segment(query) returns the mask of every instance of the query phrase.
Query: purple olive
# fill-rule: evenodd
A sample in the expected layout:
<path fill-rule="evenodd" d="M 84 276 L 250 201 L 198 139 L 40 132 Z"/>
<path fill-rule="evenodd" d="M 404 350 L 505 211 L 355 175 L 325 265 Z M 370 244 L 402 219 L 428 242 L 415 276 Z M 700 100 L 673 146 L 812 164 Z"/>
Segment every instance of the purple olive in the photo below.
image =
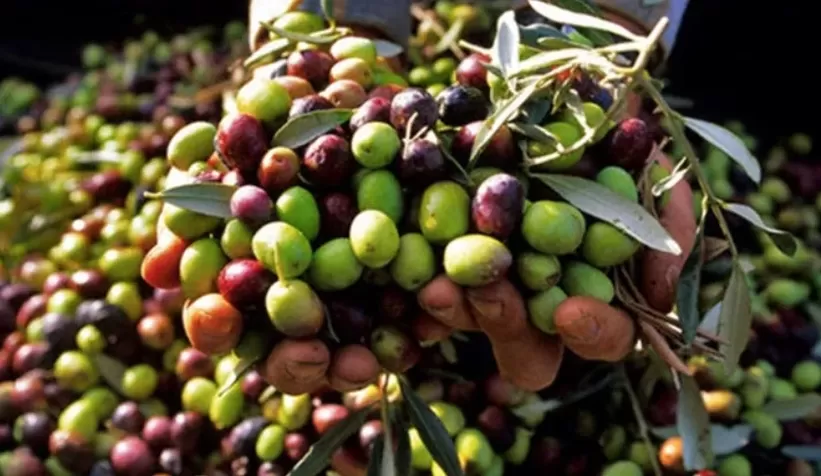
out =
<path fill-rule="evenodd" d="M 315 139 L 306 149 L 303 160 L 303 168 L 309 181 L 318 185 L 331 187 L 347 184 L 355 169 L 356 164 L 352 156 L 349 143 L 343 138 L 336 135 L 326 134 Z"/>
<path fill-rule="evenodd" d="M 245 185 L 238 188 L 233 194 L 230 201 L 230 209 L 232 215 L 253 228 L 257 228 L 271 220 L 273 213 L 273 203 L 266 191 L 259 187 L 252 185 Z"/>
<path fill-rule="evenodd" d="M 481 182 L 472 201 L 472 208 L 471 212 L 474 225 L 479 232 L 495 237 L 501 240 L 505 240 L 517 229 L 522 216 L 525 197 L 524 187 L 516 177 L 508 174 L 496 174 Z"/>
<path fill-rule="evenodd" d="M 438 119 L 438 108 L 434 99 L 427 91 L 417 88 L 408 88 L 395 95 L 391 102 L 390 119 L 391 124 L 403 135 L 410 126 L 412 135 L 418 133 L 421 129 L 433 127 Z"/>
<path fill-rule="evenodd" d="M 117 442 L 111 450 L 110 455 L 110 459 L 112 466 L 118 475 L 129 476 L 150 476 L 154 474 L 156 462 L 150 448 L 144 441 L 137 437 L 129 436 Z"/>
<path fill-rule="evenodd" d="M 445 160 L 439 145 L 424 139 L 417 139 L 406 143 L 402 151 L 397 165 L 399 177 L 403 184 L 419 189 L 423 188 L 446 177 L 447 173 L 445 165 Z"/>
<path fill-rule="evenodd" d="M 347 237 L 349 233 L 351 223 L 359 212 L 354 198 L 347 194 L 341 193 L 331 193 L 323 198 L 320 202 L 321 227 L 322 233 L 330 238 Z"/>
<path fill-rule="evenodd" d="M 350 131 L 354 132 L 363 125 L 370 122 L 379 122 L 390 123 L 391 101 L 382 97 L 372 97 L 359 106 L 349 122 Z"/>

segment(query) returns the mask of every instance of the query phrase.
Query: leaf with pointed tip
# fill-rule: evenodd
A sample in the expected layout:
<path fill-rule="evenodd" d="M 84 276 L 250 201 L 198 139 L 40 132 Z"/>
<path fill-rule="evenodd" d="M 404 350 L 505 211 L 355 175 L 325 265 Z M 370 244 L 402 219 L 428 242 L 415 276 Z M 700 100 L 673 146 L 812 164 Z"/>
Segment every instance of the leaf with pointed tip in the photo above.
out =
<path fill-rule="evenodd" d="M 532 9 L 547 19 L 560 24 L 565 24 L 590 30 L 597 31 L 602 31 L 614 34 L 621 37 L 630 39 L 634 41 L 639 41 L 643 38 L 638 36 L 622 26 L 612 22 L 599 18 L 593 14 L 585 13 L 581 13 L 543 2 L 534 0 L 530 0 L 530 5 Z M 589 38 L 597 43 L 602 39 L 597 37 L 598 42 L 591 38 Z M 589 33 L 584 36 L 590 36 Z"/>
<path fill-rule="evenodd" d="M 463 476 L 464 474 L 460 466 L 453 441 L 439 418 L 432 412 L 428 406 L 415 392 L 401 376 L 399 380 L 401 390 L 412 425 L 418 430 L 419 435 L 432 457 L 448 476 Z"/>
<path fill-rule="evenodd" d="M 335 30 L 330 29 L 308 34 L 295 32 L 282 29 L 265 22 L 261 22 L 262 26 L 270 32 L 281 38 L 284 38 L 294 43 L 303 43 L 317 45 L 327 45 L 334 42 L 341 37 L 341 34 Z"/>
<path fill-rule="evenodd" d="M 539 82 L 534 82 L 523 89 L 510 99 L 493 114 L 489 118 L 484 121 L 475 138 L 467 168 L 469 172 L 474 166 L 479 157 L 488 145 L 495 134 L 511 119 L 518 113 L 521 107 L 539 88 Z"/>
<path fill-rule="evenodd" d="M 498 20 L 496 37 L 493 46 L 493 56 L 496 64 L 500 67 L 504 77 L 507 77 L 507 72 L 516 68 L 519 61 L 519 47 L 520 39 L 519 28 L 516 22 L 514 12 L 510 10 L 501 15 Z"/>
<path fill-rule="evenodd" d="M 282 126 L 275 134 L 273 140 L 274 145 L 294 149 L 309 143 L 316 138 L 332 130 L 348 121 L 353 114 L 354 110 L 350 109 L 328 109 L 315 111 L 297 116 L 291 119 Z"/>
<path fill-rule="evenodd" d="M 638 204 L 591 180 L 567 175 L 551 174 L 533 174 L 532 177 L 537 178 L 563 198 L 583 212 L 612 224 L 620 230 L 651 248 L 676 255 L 680 255 L 682 251 L 677 243 L 654 217 Z"/>
<path fill-rule="evenodd" d="M 157 193 L 145 193 L 146 198 L 162 200 L 163 202 L 204 215 L 227 219 L 232 217 L 230 206 L 230 200 L 237 187 L 219 183 L 211 183 L 205 182 L 180 185 Z"/>
<path fill-rule="evenodd" d="M 787 421 L 798 420 L 812 414 L 821 408 L 821 396 L 817 393 L 807 393 L 788 400 L 777 400 L 771 401 L 765 404 L 761 411 L 770 415 L 780 421 Z"/>
<path fill-rule="evenodd" d="M 704 242 L 703 227 L 701 227 L 694 247 L 684 266 L 677 285 L 677 311 L 682 330 L 682 336 L 685 343 L 690 344 L 696 337 L 700 319 L 699 310 L 699 301 L 702 263 L 702 249 Z"/>
<path fill-rule="evenodd" d="M 221 396 L 240 380 L 246 373 L 250 371 L 259 360 L 256 358 L 241 358 L 234 366 L 228 378 L 219 390 L 218 395 Z"/>
<path fill-rule="evenodd" d="M 742 218 L 749 223 L 767 233 L 770 237 L 775 245 L 785 254 L 792 256 L 797 250 L 797 244 L 795 238 L 788 232 L 767 226 L 757 212 L 752 208 L 746 205 L 735 203 L 730 203 L 723 206 L 724 209 Z"/>
<path fill-rule="evenodd" d="M 395 466 L 395 476 L 408 476 L 411 472 L 412 457 L 409 436 L 409 426 L 407 420 L 407 416 L 405 412 L 399 411 L 394 421 L 394 429 L 396 433 L 396 448 L 394 464 Z"/>
<path fill-rule="evenodd" d="M 681 385 L 678 396 L 676 420 L 676 427 L 682 438 L 684 468 L 689 471 L 699 470 L 709 468 L 712 463 L 714 456 L 712 449 L 712 444 L 710 420 L 697 384 L 692 377 L 685 375 L 680 375 Z"/>
<path fill-rule="evenodd" d="M 395 57 L 401 55 L 404 51 L 403 47 L 395 43 L 388 41 L 380 39 L 375 39 L 377 40 L 372 40 L 376 48 L 377 55 L 384 58 L 390 58 Z"/>
<path fill-rule="evenodd" d="M 684 125 L 700 136 L 705 140 L 724 152 L 740 165 L 747 175 L 758 185 L 761 181 L 761 168 L 759 163 L 746 147 L 741 139 L 725 128 L 719 125 L 706 121 L 689 117 L 682 117 Z"/>
<path fill-rule="evenodd" d="M 522 43 L 529 46 L 534 47 L 541 44 L 540 42 L 547 39 L 554 38 L 560 40 L 568 40 L 567 36 L 557 28 L 543 23 L 536 23 L 530 25 L 520 26 L 520 34 Z"/>
<path fill-rule="evenodd" d="M 821 446 L 817 445 L 787 445 L 782 448 L 781 451 L 785 456 L 796 459 L 812 462 L 821 462 Z"/>
<path fill-rule="evenodd" d="M 722 340 L 719 349 L 724 358 L 724 366 L 727 371 L 732 371 L 738 366 L 738 360 L 748 341 L 752 319 L 750 291 L 745 278 L 744 272 L 736 262 L 733 267 L 721 305 L 719 316 L 719 336 Z"/>
<path fill-rule="evenodd" d="M 123 376 L 127 368 L 123 363 L 111 357 L 104 354 L 97 354 L 93 356 L 93 358 L 96 367 L 101 377 L 107 384 L 121 395 L 125 396 L 122 385 Z"/>
<path fill-rule="evenodd" d="M 335 22 L 334 9 L 334 0 L 321 0 L 321 9 L 324 17 L 332 26 Z"/>
<path fill-rule="evenodd" d="M 349 414 L 347 418 L 331 427 L 309 450 L 301 460 L 297 462 L 287 476 L 316 476 L 327 466 L 334 451 L 341 447 L 348 438 L 357 432 L 364 423 L 371 409 L 370 405 Z"/>
<path fill-rule="evenodd" d="M 244 60 L 243 65 L 246 68 L 251 68 L 273 60 L 290 46 L 291 42 L 285 38 L 276 38 L 263 45 Z"/>

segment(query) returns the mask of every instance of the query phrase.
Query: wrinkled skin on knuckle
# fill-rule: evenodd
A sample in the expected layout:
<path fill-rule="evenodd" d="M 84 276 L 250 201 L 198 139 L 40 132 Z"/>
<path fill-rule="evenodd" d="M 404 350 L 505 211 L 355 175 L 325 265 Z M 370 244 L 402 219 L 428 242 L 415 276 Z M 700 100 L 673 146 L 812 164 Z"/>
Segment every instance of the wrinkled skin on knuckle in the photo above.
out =
<path fill-rule="evenodd" d="M 557 331 L 568 348 L 576 354 L 585 359 L 613 362 L 619 361 L 626 357 L 632 349 L 636 336 L 636 330 L 634 321 L 627 313 L 601 301 L 587 297 L 576 296 L 567 299 L 559 305 L 555 312 L 554 317 Z"/>

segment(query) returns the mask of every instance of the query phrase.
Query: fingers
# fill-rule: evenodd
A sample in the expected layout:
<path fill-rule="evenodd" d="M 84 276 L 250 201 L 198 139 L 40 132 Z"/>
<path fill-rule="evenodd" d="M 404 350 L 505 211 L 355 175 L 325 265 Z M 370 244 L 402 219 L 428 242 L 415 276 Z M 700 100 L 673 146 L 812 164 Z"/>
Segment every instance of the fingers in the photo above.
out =
<path fill-rule="evenodd" d="M 351 451 L 344 447 L 335 450 L 331 459 L 330 465 L 333 470 L 341 476 L 364 476 L 369 472 L 366 464 L 358 459 Z"/>
<path fill-rule="evenodd" d="M 489 338 L 501 376 L 513 384 L 527 391 L 538 391 L 548 386 L 554 381 L 560 367 L 563 356 L 564 347 L 559 339 L 541 332 L 529 322 L 522 297 L 509 281 L 505 280 L 488 286 L 467 290 L 466 295 L 468 305 L 476 321 Z"/>
<path fill-rule="evenodd" d="M 693 193 L 687 181 L 679 181 L 670 191 L 670 199 L 666 206 L 659 211 L 659 221 L 677 243 L 682 251 L 680 255 L 675 255 L 651 249 L 647 249 L 643 254 L 641 280 L 640 286 L 642 293 L 647 300 L 649 305 L 662 312 L 666 312 L 672 309 L 675 299 L 678 280 L 684 265 L 695 244 L 697 226 L 693 208 Z M 651 160 L 655 160 L 668 170 L 672 170 L 672 162 L 656 147 L 651 155 Z"/>
<path fill-rule="evenodd" d="M 328 380 L 331 387 L 340 392 L 345 392 L 362 388 L 376 381 L 379 375 L 381 368 L 374 354 L 364 346 L 358 345 L 349 345 L 337 351 L 334 356 L 328 372 Z"/>
<path fill-rule="evenodd" d="M 454 330 L 435 318 L 426 313 L 422 312 L 412 323 L 412 331 L 415 338 L 422 343 L 434 343 L 439 342 L 449 337 Z"/>
<path fill-rule="evenodd" d="M 567 347 L 576 354 L 585 359 L 613 362 L 622 360 L 632 350 L 635 339 L 636 330 L 634 321 L 628 314 L 621 310 L 594 298 L 579 296 L 575 296 L 564 300 L 556 309 L 554 313 L 554 321 L 558 333 Z"/>
<path fill-rule="evenodd" d="M 275 346 L 260 370 L 261 374 L 266 381 L 282 392 L 289 394 L 313 393 L 326 384 L 326 374 L 329 367 L 331 358 L 329 350 L 319 339 L 303 340 L 286 339 Z"/>
<path fill-rule="evenodd" d="M 433 317 L 449 327 L 459 330 L 477 330 L 478 326 L 467 310 L 462 289 L 444 275 L 440 275 L 430 282 L 418 293 L 417 297 L 420 307 Z"/>

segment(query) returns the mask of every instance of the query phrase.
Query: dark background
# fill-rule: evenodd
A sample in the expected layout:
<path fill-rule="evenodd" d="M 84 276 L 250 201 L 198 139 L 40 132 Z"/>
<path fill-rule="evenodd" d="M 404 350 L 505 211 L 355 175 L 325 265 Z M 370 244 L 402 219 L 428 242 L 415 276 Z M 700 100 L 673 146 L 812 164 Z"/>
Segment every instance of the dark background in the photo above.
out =
<path fill-rule="evenodd" d="M 765 144 L 778 137 L 801 130 L 819 138 L 819 121 L 815 116 L 821 105 L 819 87 L 820 55 L 818 51 L 821 7 L 815 0 L 783 0 L 779 2 L 740 0 L 692 0 L 667 69 L 671 93 L 692 99 L 696 105 L 693 114 L 712 120 L 742 119 Z M 42 81 L 59 79 L 17 62 L 9 62 L 7 55 L 11 53 L 33 64 L 42 61 L 72 66 L 79 64 L 79 53 L 84 42 L 120 40 L 129 35 L 137 36 L 146 26 L 166 35 L 182 31 L 187 27 L 211 23 L 223 24 L 231 19 L 245 19 L 248 3 L 243 0 L 98 0 L 94 1 L 36 0 L 4 0 L 0 13 L 0 77 L 15 73 Z M 142 13 L 143 23 L 135 23 L 136 12 Z"/>

